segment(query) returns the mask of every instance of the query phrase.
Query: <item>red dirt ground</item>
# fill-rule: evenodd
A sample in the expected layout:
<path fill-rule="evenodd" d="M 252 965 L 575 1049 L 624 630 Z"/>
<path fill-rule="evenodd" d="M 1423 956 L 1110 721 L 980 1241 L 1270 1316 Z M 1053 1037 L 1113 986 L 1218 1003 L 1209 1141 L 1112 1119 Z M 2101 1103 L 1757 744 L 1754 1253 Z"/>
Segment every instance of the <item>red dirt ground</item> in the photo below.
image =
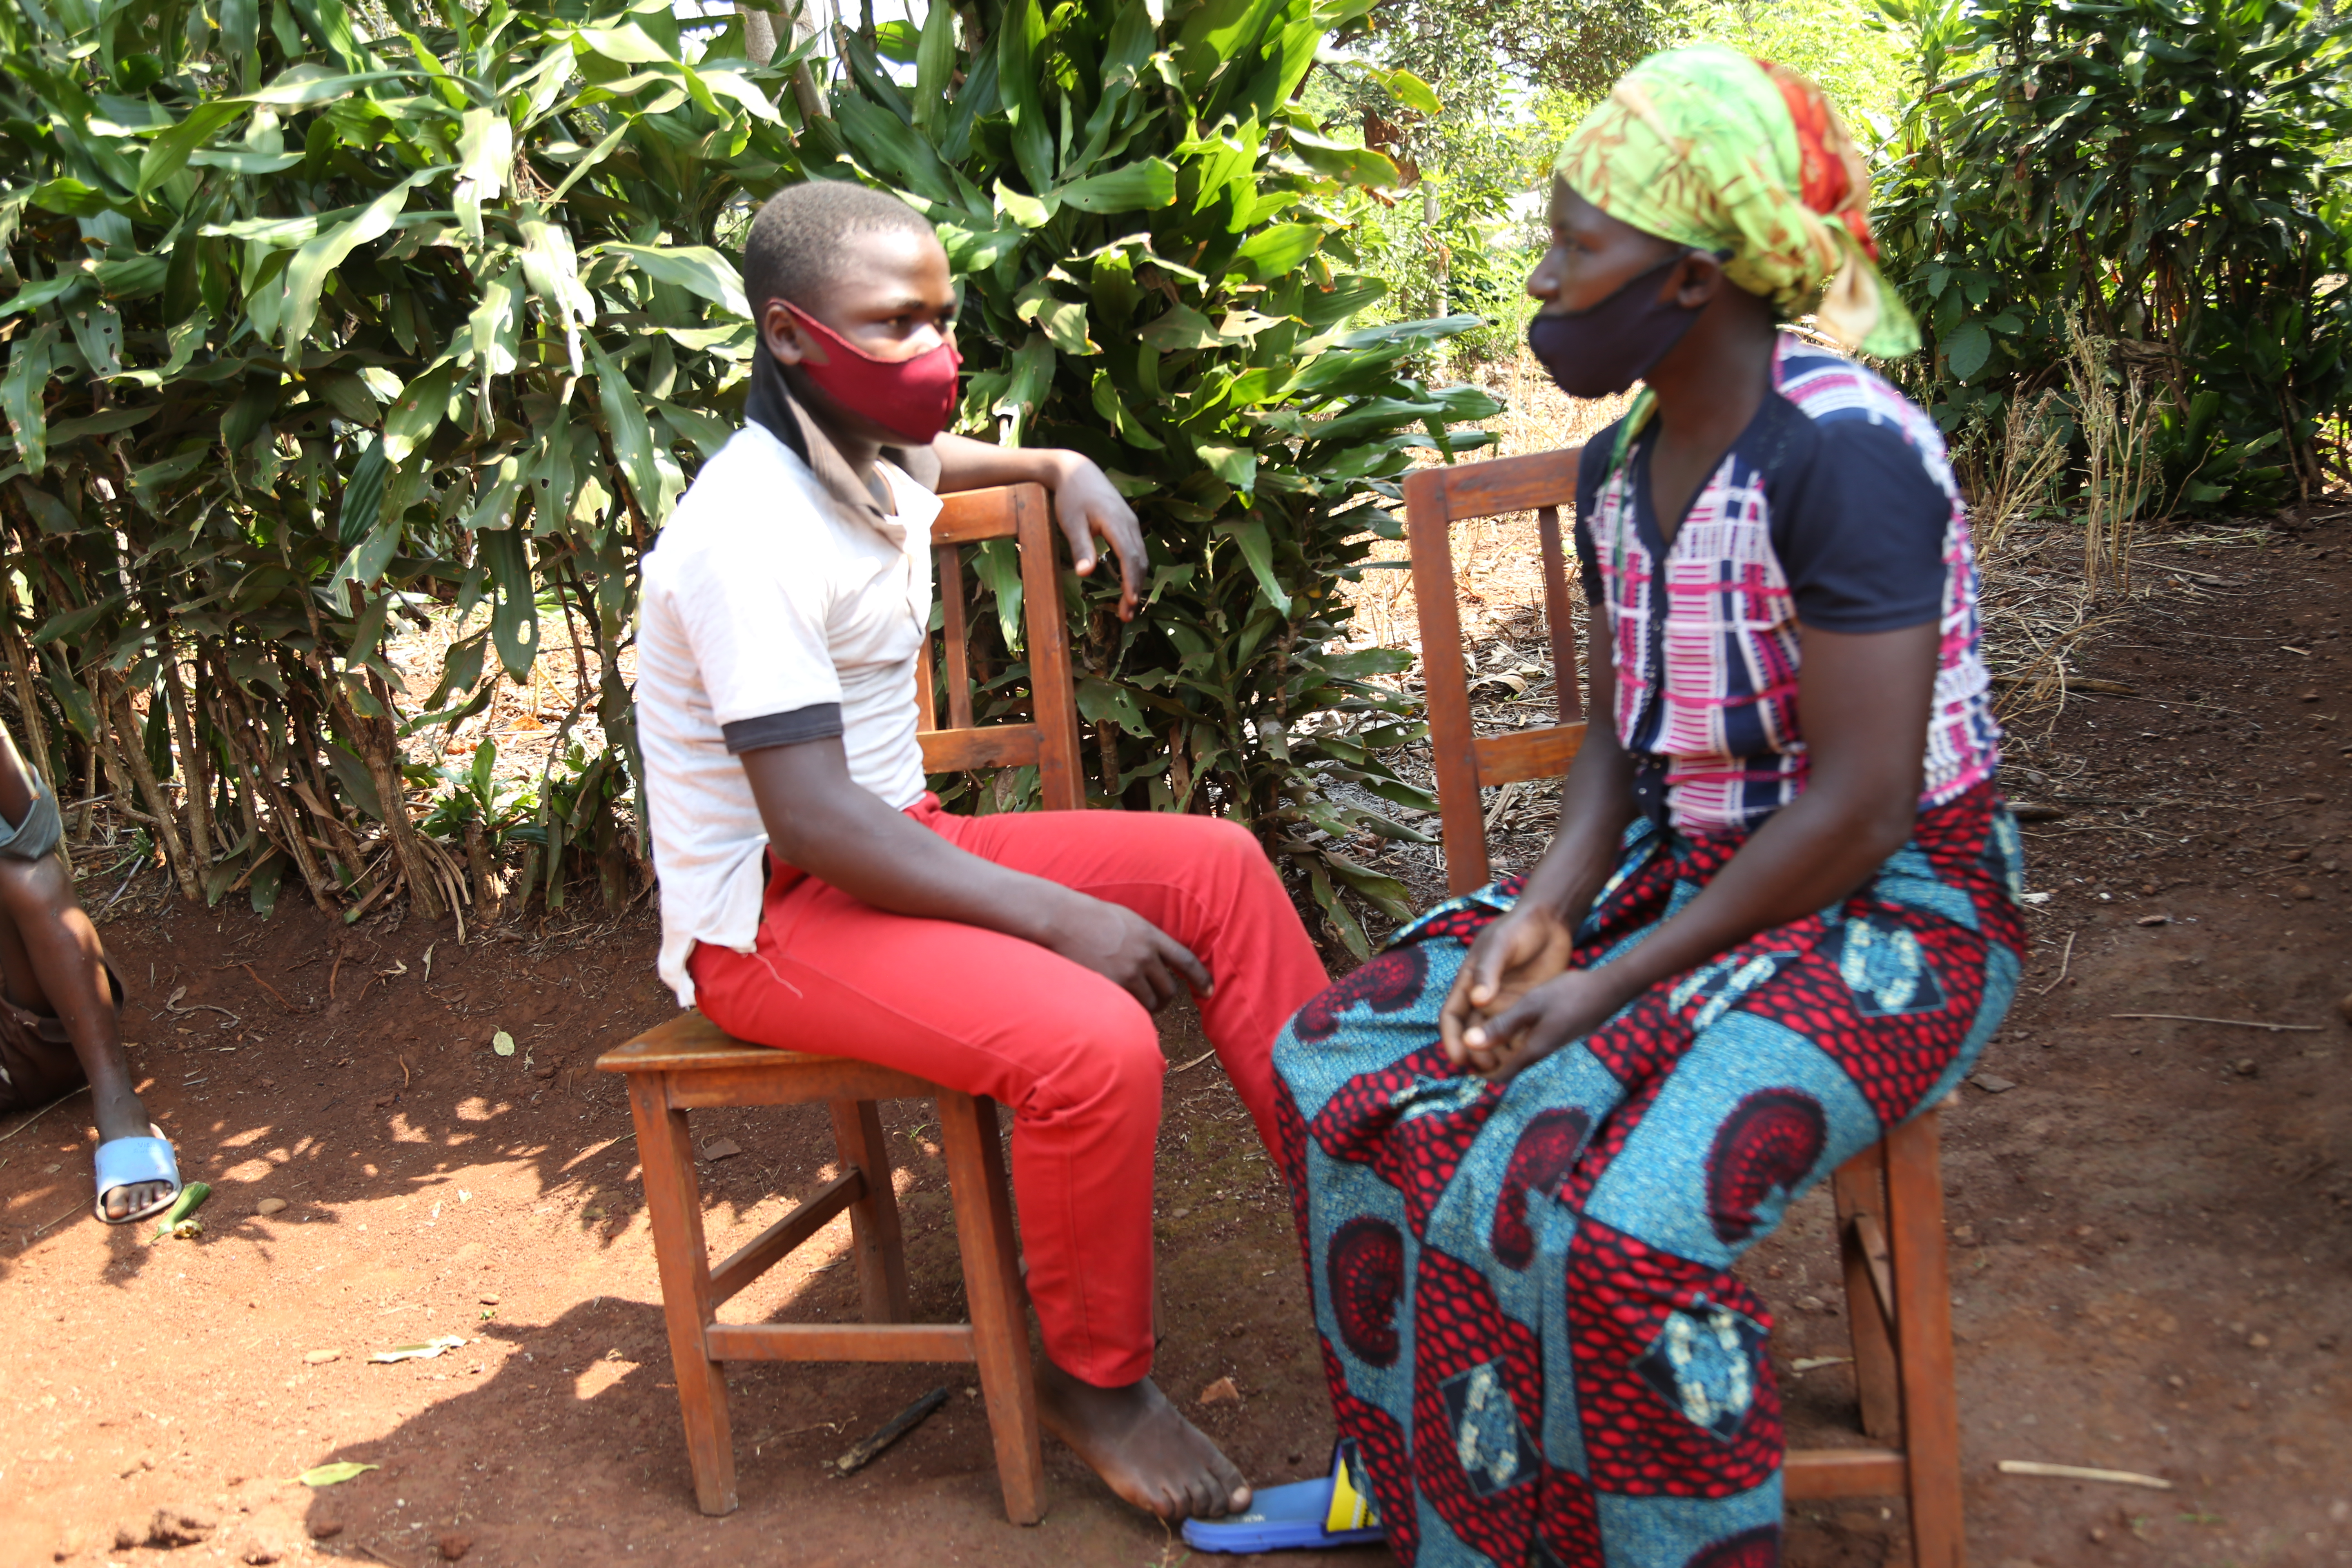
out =
<path fill-rule="evenodd" d="M 1182 1546 L 1050 1449 L 1051 1514 L 1034 1531 L 1003 1521 L 982 1415 L 958 1368 L 742 1368 L 732 1378 L 742 1510 L 714 1521 L 691 1504 L 623 1092 L 593 1058 L 671 1008 L 651 974 L 654 928 L 642 911 L 616 928 L 472 933 L 384 920 L 342 931 L 289 900 L 274 920 L 174 908 L 104 928 L 132 993 L 128 1027 L 147 1103 L 215 1194 L 201 1241 L 163 1240 L 91 1221 L 83 1101 L 0 1130 L 0 1563 L 301 1562 L 655 1563 L 1136 1564 L 1175 1562 Z M 2352 1563 L 2352 1121 L 2345 1090 L 2352 813 L 2344 605 L 2352 530 L 2338 521 L 2223 550 L 2152 548 L 2143 566 L 2183 568 L 2090 661 L 2139 696 L 2076 697 L 2011 771 L 2012 794 L 2073 813 L 2031 829 L 2037 946 L 2022 1000 L 1946 1127 L 1972 1559 L 1984 1566 Z M 1331 1434 L 1278 1183 L 1188 1015 L 1167 1026 L 1172 1079 L 1160 1161 L 1165 1386 L 1186 1401 L 1229 1375 L 1243 1396 L 1197 1416 L 1261 1483 L 1318 1470 Z M 1755 1259 L 1801 1440 L 1851 1419 L 1852 1382 L 1839 1363 L 1844 1325 L 1818 1197 Z M 706 1166 L 714 1247 L 742 1239 L 828 1175 L 821 1110 L 707 1113 L 696 1131 L 743 1151 Z M 911 1103 L 890 1107 L 919 1312 L 960 1316 L 961 1289 L 932 1130 Z M 1904 1560 L 1900 1501 L 1800 1509 L 1787 1554 L 1796 1568 L 1857 1568 Z M 737 1307 L 745 1317 L 817 1321 L 856 1310 L 844 1220 Z M 949 1407 L 850 1480 L 819 1468 L 929 1388 L 954 1387 Z M 2000 1475 L 2006 1458 L 2116 1468 L 2170 1479 L 2171 1492 Z M 446 1333 L 469 1342 L 437 1360 L 369 1365 L 370 1352 Z M 2168 1012 L 2319 1027 L 2290 1033 L 2110 1016 Z M 335 1458 L 381 1467 L 317 1492 L 288 1479 Z"/>

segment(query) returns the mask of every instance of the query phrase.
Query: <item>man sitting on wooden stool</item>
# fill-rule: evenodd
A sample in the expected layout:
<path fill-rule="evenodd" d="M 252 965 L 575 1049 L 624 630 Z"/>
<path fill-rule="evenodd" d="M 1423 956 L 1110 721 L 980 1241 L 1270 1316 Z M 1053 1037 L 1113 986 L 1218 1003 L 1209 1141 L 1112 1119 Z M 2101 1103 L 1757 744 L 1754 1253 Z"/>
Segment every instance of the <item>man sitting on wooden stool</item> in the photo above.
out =
<path fill-rule="evenodd" d="M 1132 616 L 1147 562 L 1134 515 L 1094 463 L 1069 450 L 1011 450 L 942 434 L 955 403 L 954 281 L 929 223 L 895 197 L 842 182 L 788 187 L 761 210 L 746 247 L 746 286 L 761 333 L 746 427 L 706 466 L 645 562 L 637 699 L 664 928 L 659 970 L 679 998 L 740 1039 L 855 1057 L 1004 1102 L 1014 1111 L 1012 1175 L 1045 1356 L 1037 1372 L 1042 1417 L 1124 1498 L 1165 1518 L 1219 1517 L 1250 1503 L 1242 1476 L 1153 1384 L 1152 1162 L 1165 1065 L 1150 1015 L 1189 984 L 1227 1074 L 1270 1142 L 1274 1036 L 1327 979 L 1279 879 L 1247 830 L 1215 817 L 1114 811 L 950 816 L 925 788 L 914 692 L 931 605 L 929 531 L 940 491 L 1034 480 L 1051 486 L 1081 574 L 1092 573 L 1106 535 L 1123 568 L 1120 616 Z"/>

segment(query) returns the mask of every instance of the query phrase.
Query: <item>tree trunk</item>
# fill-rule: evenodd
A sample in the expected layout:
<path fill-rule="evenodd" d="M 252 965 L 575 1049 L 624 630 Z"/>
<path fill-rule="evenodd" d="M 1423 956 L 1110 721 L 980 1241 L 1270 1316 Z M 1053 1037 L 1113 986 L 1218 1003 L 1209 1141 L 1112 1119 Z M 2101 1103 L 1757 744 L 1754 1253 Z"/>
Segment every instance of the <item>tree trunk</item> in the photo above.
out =
<path fill-rule="evenodd" d="M 181 841 L 176 815 L 148 762 L 143 744 L 112 744 L 102 736 L 100 741 L 118 776 L 117 789 L 122 788 L 118 771 L 126 769 L 153 818 L 154 833 L 184 896 L 193 901 L 202 893 L 187 849 Z M 136 738 L 141 732 L 127 690 L 111 672 L 100 671 L 103 708 L 118 737 Z"/>
<path fill-rule="evenodd" d="M 180 677 L 177 656 L 167 637 L 159 637 L 163 692 L 184 784 L 184 793 L 187 831 L 198 875 L 205 873 L 222 847 L 216 844 L 211 814 L 212 773 L 208 758 L 199 747 L 186 691 Z M 166 623 L 159 616 L 156 623 L 159 628 Z"/>
<path fill-rule="evenodd" d="M 327 691 L 339 721 L 358 745 L 376 789 L 395 860 L 410 885 L 411 896 L 427 918 L 436 920 L 446 913 L 433 869 L 419 844 L 405 806 L 404 784 L 396 763 L 397 746 L 390 692 L 381 679 L 371 670 L 367 677 L 372 693 L 383 714 L 362 721 L 352 708 L 340 680 L 331 679 Z"/>
<path fill-rule="evenodd" d="M 262 733 L 246 710 L 241 694 L 224 668 L 218 672 L 213 689 L 230 711 L 231 723 L 221 726 L 242 769 L 251 770 L 246 798 L 248 822 L 257 835 L 257 848 L 264 832 L 254 798 L 256 791 L 266 795 L 280 834 L 268 836 L 292 858 L 320 910 L 331 916 L 340 913 L 335 889 L 313 856 L 299 808 L 273 784 L 268 756 L 257 750 L 257 739 Z"/>
<path fill-rule="evenodd" d="M 473 881 L 478 925 L 486 929 L 498 921 L 502 911 L 502 892 L 495 879 L 481 822 L 477 818 L 467 824 L 466 844 L 469 873 Z"/>

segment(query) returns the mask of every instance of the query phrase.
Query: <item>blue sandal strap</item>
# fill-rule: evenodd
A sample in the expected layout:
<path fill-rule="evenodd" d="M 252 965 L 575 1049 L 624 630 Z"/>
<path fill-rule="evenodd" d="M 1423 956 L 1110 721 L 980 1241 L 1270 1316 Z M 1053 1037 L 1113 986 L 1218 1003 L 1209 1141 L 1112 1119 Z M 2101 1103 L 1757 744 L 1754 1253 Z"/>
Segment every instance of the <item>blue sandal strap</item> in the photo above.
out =
<path fill-rule="evenodd" d="M 116 1139 L 99 1144 L 94 1156 L 96 1188 L 95 1212 L 100 1219 L 112 1224 L 128 1224 L 167 1209 L 183 1186 L 173 1147 L 168 1140 L 158 1135 Z M 167 1183 L 173 1191 L 165 1196 L 117 1220 L 103 1212 L 106 1195 L 120 1187 L 152 1182 Z"/>

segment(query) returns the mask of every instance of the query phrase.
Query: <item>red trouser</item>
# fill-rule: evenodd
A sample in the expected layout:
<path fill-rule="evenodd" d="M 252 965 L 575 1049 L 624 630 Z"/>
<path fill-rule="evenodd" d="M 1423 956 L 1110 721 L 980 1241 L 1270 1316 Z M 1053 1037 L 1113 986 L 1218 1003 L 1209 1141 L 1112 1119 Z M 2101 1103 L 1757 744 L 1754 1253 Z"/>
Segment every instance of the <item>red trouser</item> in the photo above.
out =
<path fill-rule="evenodd" d="M 985 928 L 887 913 L 781 865 L 772 877 L 752 954 L 700 943 L 689 962 L 701 1010 L 740 1039 L 867 1059 L 1011 1106 L 1014 1114 L 1012 1173 L 1033 1300 L 1048 1355 L 1064 1370 L 1097 1386 L 1122 1386 L 1148 1374 L 1151 1364 L 1153 1159 L 1165 1064 L 1151 1016 L 1119 985 L 1040 946 Z M 1271 1046 L 1276 1033 L 1328 980 L 1276 874 L 1247 830 L 1216 817 L 1113 810 L 956 816 L 928 796 L 906 815 L 967 852 L 1137 911 L 1193 952 L 1212 973 L 1215 993 L 1200 1005 L 1207 1036 L 1270 1148 L 1273 1139 Z"/>

